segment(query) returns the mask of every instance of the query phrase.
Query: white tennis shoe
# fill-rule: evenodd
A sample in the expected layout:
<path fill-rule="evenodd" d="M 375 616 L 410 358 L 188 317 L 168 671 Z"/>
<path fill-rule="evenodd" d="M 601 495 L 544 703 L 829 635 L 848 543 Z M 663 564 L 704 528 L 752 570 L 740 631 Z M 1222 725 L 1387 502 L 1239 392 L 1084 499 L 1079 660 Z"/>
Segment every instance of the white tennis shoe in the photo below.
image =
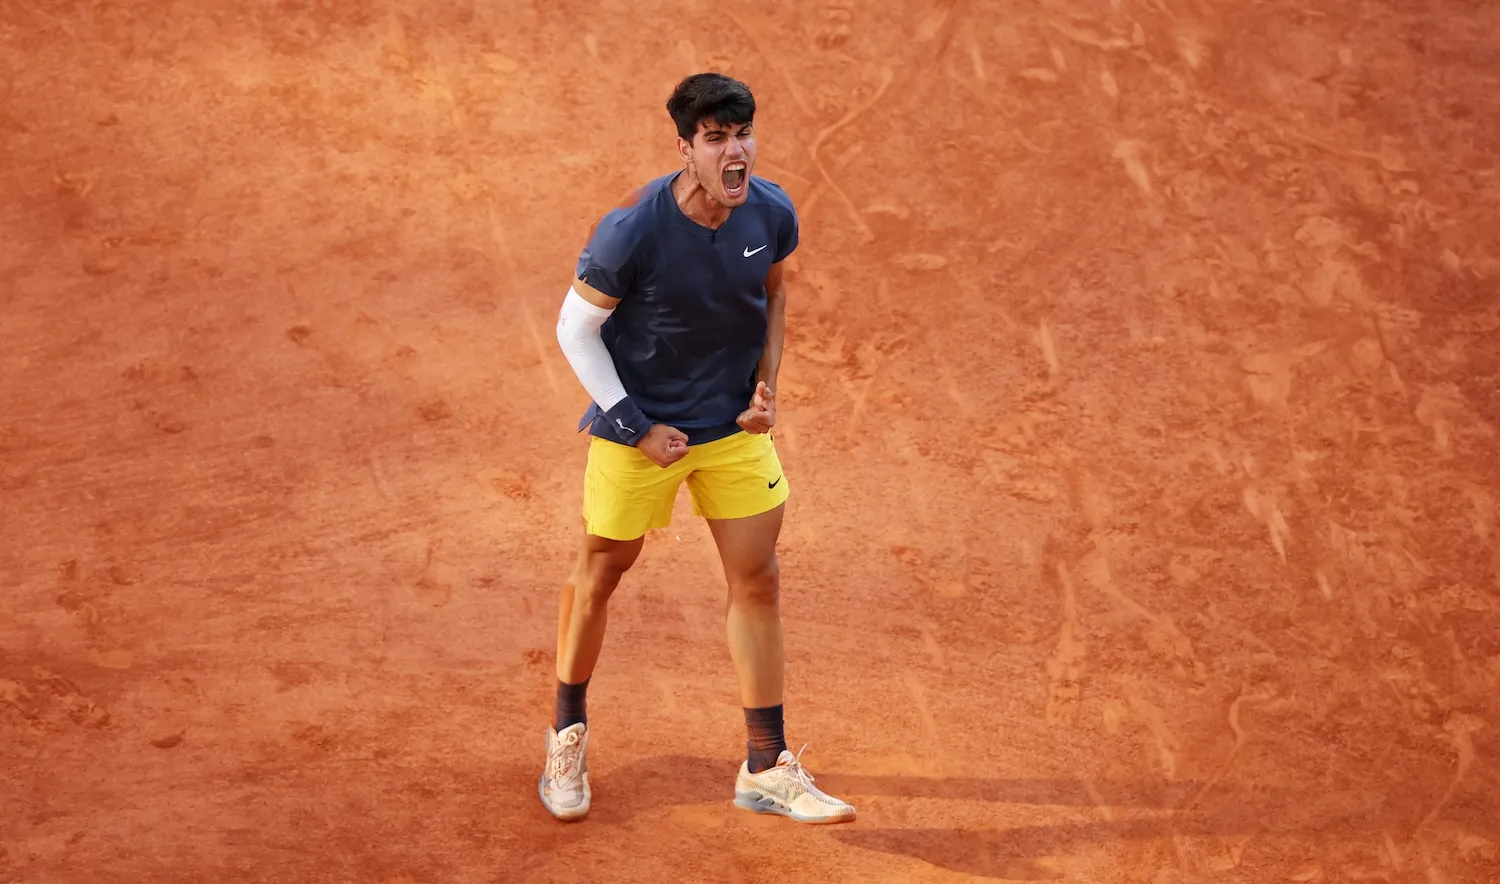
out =
<path fill-rule="evenodd" d="M 742 763 L 735 785 L 734 806 L 757 813 L 778 814 L 803 823 L 824 824 L 852 821 L 856 814 L 853 806 L 822 791 L 814 785 L 814 778 L 800 763 L 801 752 L 794 756 L 789 750 L 782 750 L 775 766 L 758 773 L 750 773 L 747 761 Z"/>
<path fill-rule="evenodd" d="M 586 754 L 588 735 L 586 724 L 579 722 L 565 728 L 559 733 L 552 726 L 548 726 L 546 763 L 538 784 L 539 797 L 545 808 L 556 818 L 569 821 L 583 818 L 590 811 L 591 793 Z"/>

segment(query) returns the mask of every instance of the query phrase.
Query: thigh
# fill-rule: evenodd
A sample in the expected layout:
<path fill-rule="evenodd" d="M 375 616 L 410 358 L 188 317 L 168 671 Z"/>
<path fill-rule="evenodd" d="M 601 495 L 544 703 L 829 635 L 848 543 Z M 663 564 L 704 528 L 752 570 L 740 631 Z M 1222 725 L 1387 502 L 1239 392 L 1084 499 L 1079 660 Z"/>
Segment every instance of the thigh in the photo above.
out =
<path fill-rule="evenodd" d="M 733 590 L 735 586 L 754 581 L 772 581 L 769 585 L 773 586 L 779 571 L 776 552 L 785 510 L 784 506 L 778 505 L 768 511 L 744 517 L 720 520 L 710 519 L 708 523 L 720 556 L 725 576 Z"/>
<path fill-rule="evenodd" d="M 737 520 L 768 513 L 783 506 L 789 497 L 789 482 L 784 473 L 771 434 L 740 433 L 700 446 L 692 454 L 692 471 L 687 479 L 695 513 L 710 520 Z"/>
<path fill-rule="evenodd" d="M 651 529 L 669 525 L 677 491 L 688 471 L 684 460 L 664 469 L 654 463 L 636 448 L 595 437 L 590 440 L 585 476 L 582 513 L 586 534 L 606 540 L 631 541 L 641 538 Z"/>

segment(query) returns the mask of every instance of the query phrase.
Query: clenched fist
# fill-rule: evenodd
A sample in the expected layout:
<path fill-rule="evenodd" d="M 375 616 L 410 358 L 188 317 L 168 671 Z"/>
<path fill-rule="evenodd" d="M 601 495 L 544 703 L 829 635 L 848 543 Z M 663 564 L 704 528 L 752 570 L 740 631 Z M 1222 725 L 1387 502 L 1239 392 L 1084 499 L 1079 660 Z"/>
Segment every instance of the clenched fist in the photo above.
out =
<path fill-rule="evenodd" d="M 685 457 L 689 451 L 688 438 L 682 431 L 665 424 L 654 424 L 636 446 L 661 468 L 668 467 Z"/>
<path fill-rule="evenodd" d="M 775 424 L 775 402 L 773 392 L 764 381 L 759 381 L 749 406 L 737 419 L 737 424 L 748 433 L 763 434 L 769 432 Z"/>

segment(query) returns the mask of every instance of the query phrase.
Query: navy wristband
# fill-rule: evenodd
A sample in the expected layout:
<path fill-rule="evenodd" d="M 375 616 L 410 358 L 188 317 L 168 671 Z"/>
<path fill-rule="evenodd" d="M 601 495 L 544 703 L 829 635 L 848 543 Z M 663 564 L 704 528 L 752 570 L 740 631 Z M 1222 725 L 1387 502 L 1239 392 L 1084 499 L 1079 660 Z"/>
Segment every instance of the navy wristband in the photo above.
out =
<path fill-rule="evenodd" d="M 623 439 L 632 445 L 639 443 L 645 436 L 653 424 L 633 401 L 629 396 L 628 396 L 603 413 L 612 429 Z"/>

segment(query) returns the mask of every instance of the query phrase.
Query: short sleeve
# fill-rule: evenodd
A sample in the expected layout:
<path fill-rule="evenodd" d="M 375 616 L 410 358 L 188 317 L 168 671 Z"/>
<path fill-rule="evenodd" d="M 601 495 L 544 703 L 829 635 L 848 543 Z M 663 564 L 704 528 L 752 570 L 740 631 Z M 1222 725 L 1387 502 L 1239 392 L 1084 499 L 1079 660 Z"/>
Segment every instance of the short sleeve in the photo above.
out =
<path fill-rule="evenodd" d="M 788 203 L 784 208 L 783 218 L 777 234 L 775 260 L 778 264 L 796 250 L 799 240 L 799 222 L 794 208 Z"/>
<path fill-rule="evenodd" d="M 580 255 L 576 269 L 576 277 L 605 296 L 624 300 L 634 285 L 638 266 L 638 252 L 626 226 L 618 218 L 605 217 L 595 228 Z"/>

